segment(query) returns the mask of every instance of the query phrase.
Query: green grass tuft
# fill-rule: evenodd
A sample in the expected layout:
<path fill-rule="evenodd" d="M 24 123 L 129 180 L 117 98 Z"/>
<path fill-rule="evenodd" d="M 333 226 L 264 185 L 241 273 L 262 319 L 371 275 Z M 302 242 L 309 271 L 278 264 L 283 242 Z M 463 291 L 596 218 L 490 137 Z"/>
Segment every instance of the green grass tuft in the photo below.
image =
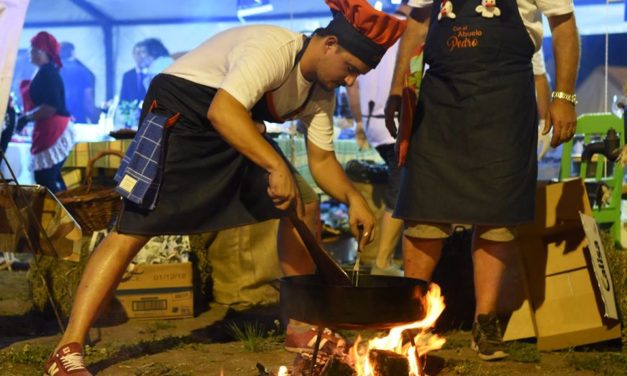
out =
<path fill-rule="evenodd" d="M 244 324 L 242 328 L 233 322 L 230 322 L 227 324 L 227 328 L 233 338 L 243 343 L 244 349 L 250 352 L 260 352 L 265 350 L 267 342 L 265 337 L 265 333 L 263 328 L 258 322 Z"/>
<path fill-rule="evenodd" d="M 267 351 L 282 345 L 285 339 L 284 333 L 280 332 L 280 322 L 276 320 L 274 321 L 275 327 L 269 329 L 257 322 L 251 323 L 246 323 L 241 326 L 234 322 L 227 323 L 226 328 L 230 335 L 235 339 L 243 344 L 245 350 L 251 352 L 258 352 Z"/>
<path fill-rule="evenodd" d="M 19 348 L 15 347 L 0 351 L 0 364 L 10 363 L 33 365 L 43 365 L 53 350 L 53 346 L 43 346 L 26 344 Z"/>
<path fill-rule="evenodd" d="M 508 350 L 510 355 L 508 359 L 512 361 L 523 363 L 539 363 L 541 359 L 540 353 L 537 349 L 536 344 L 532 343 L 528 343 L 519 341 L 515 341 L 508 344 Z"/>

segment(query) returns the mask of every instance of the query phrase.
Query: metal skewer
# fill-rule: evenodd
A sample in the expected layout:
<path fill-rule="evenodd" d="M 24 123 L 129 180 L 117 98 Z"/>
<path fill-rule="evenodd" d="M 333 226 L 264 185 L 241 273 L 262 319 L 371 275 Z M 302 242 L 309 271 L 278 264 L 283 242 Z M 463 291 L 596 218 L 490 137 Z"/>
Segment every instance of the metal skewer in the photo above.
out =
<path fill-rule="evenodd" d="M 351 276 L 352 284 L 357 287 L 359 283 L 360 265 L 360 259 L 362 251 L 361 246 L 361 242 L 363 235 L 363 231 L 361 227 L 360 226 L 357 242 L 357 251 L 355 261 L 355 263 L 352 270 Z"/>

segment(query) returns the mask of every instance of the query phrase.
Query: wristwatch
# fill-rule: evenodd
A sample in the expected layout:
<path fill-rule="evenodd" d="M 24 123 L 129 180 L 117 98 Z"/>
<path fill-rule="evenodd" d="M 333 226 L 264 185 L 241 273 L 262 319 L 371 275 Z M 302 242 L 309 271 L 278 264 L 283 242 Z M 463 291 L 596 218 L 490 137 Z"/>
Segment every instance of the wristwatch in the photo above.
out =
<path fill-rule="evenodd" d="M 565 100 L 569 102 L 573 105 L 575 105 L 578 103 L 576 94 L 570 94 L 560 91 L 553 91 L 551 97 L 553 99 L 561 99 Z"/>

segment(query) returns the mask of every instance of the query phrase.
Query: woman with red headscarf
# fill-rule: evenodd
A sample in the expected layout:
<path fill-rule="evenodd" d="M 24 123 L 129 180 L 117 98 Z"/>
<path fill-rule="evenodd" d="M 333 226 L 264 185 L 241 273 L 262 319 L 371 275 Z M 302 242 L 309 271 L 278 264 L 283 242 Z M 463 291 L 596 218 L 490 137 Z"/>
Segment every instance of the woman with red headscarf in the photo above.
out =
<path fill-rule="evenodd" d="M 36 183 L 45 186 L 54 193 L 67 189 L 61 177 L 61 167 L 73 147 L 74 137 L 72 129 L 69 125 L 69 114 L 66 108 L 64 86 L 59 70 L 62 66 L 59 54 L 60 46 L 56 39 L 50 34 L 46 32 L 41 32 L 31 39 L 31 47 L 30 54 L 31 62 L 38 67 L 33 79 L 22 81 L 20 86 L 24 107 L 24 113 L 18 120 L 17 128 L 18 132 L 29 122 L 34 121 L 31 150 L 33 167 Z"/>

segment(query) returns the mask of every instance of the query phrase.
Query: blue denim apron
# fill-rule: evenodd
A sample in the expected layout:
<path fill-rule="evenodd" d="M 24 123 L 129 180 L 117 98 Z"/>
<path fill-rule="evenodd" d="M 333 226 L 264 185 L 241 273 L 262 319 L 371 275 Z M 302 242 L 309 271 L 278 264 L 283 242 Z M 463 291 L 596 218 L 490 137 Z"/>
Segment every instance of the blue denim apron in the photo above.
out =
<path fill-rule="evenodd" d="M 475 10 L 480 1 L 452 0 L 456 17 L 437 19 L 441 1 L 435 0 L 424 52 L 425 60 L 429 67 L 422 83 L 406 163 L 401 172 L 401 184 L 395 216 L 412 221 L 448 223 L 466 223 L 490 225 L 512 225 L 533 220 L 537 165 L 535 153 L 537 140 L 537 115 L 531 59 L 534 46 L 520 16 L 515 0 L 499 0 L 500 16 L 487 19 Z"/>
<path fill-rule="evenodd" d="M 163 161 L 160 165 L 160 183 L 157 197 L 149 207 L 126 199 L 117 224 L 117 232 L 145 235 L 172 234 L 191 234 L 244 225 L 284 216 L 286 214 L 276 208 L 267 194 L 267 172 L 252 162 L 228 144 L 207 119 L 206 113 L 217 90 L 166 74 L 160 74 L 153 79 L 145 99 L 141 122 L 149 113 L 149 104 L 155 99 L 159 105 L 155 115 L 169 117 L 176 113 L 181 113 L 178 122 L 166 131 L 163 138 Z M 280 122 L 265 94 L 251 111 L 253 119 Z M 264 136 L 269 143 L 282 155 L 280 148 L 270 137 Z M 295 70 L 306 47 L 302 48 L 294 62 Z M 297 109 L 302 110 L 309 98 Z"/>

